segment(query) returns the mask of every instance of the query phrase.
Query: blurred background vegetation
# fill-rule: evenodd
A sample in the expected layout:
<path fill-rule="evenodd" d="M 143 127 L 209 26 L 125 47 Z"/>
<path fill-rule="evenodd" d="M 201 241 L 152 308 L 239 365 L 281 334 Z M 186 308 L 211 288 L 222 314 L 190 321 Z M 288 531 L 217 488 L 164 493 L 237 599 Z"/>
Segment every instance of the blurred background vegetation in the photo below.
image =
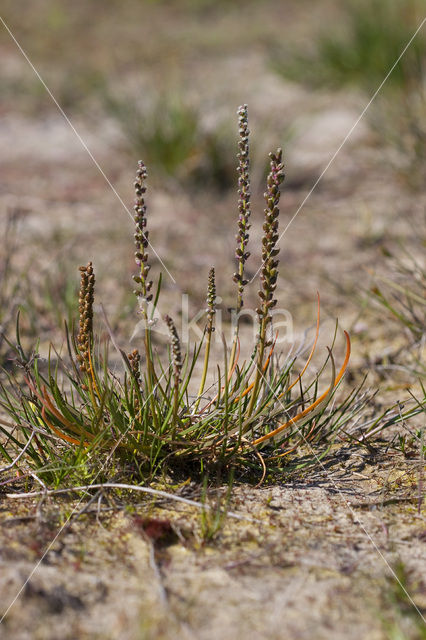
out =
<path fill-rule="evenodd" d="M 228 158 L 235 106 L 225 109 L 226 100 L 217 101 L 217 93 L 226 93 L 230 86 L 212 88 L 220 82 L 220 69 L 230 60 L 257 57 L 282 77 L 320 92 L 329 89 L 341 91 L 347 86 L 368 96 L 375 91 L 410 39 L 424 16 L 424 3 L 420 0 L 356 0 L 313 2 L 309 0 L 245 0 L 119 0 L 64 3 L 51 0 L 35 0 L 24 7 L 14 0 L 3 0 L 2 17 L 41 72 L 61 106 L 70 114 L 82 113 L 91 118 L 107 117 L 115 121 L 122 133 L 122 144 L 132 154 L 143 155 L 152 167 L 168 177 L 223 189 L 229 188 L 234 182 L 234 161 Z M 411 174 L 417 162 L 426 157 L 425 76 L 426 36 L 423 28 L 390 76 L 369 117 L 380 134 L 403 155 L 406 171 Z M 22 113 L 36 115 L 55 108 L 40 82 L 19 56 L 14 44 L 2 27 L 1 46 L 4 60 L 0 80 L 4 110 L 9 106 Z M 275 126 L 275 136 L 287 135 Z"/>

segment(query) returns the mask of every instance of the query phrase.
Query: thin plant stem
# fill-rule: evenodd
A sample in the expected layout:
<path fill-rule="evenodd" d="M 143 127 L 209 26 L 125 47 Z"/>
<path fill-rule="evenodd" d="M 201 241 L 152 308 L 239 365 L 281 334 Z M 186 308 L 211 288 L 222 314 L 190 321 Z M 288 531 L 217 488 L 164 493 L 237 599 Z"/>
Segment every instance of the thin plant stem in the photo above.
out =
<path fill-rule="evenodd" d="M 153 421 L 158 429 L 158 425 L 157 414 L 155 408 L 155 399 L 153 395 L 153 390 L 155 382 L 155 372 L 152 354 L 152 348 L 150 320 L 148 310 L 148 305 L 151 301 L 153 297 L 151 291 L 153 282 L 148 279 L 150 268 L 148 261 L 148 257 L 147 248 L 149 244 L 149 233 L 146 228 L 147 224 L 146 207 L 144 196 L 146 189 L 147 170 L 143 162 L 139 161 L 134 184 L 135 192 L 135 202 L 134 206 L 135 216 L 135 259 L 136 263 L 139 268 L 139 274 L 133 277 L 134 281 L 139 287 L 135 292 L 139 301 L 140 313 L 145 324 L 144 343 L 147 373 L 146 378 L 152 413 Z"/>
<path fill-rule="evenodd" d="M 282 162 L 282 150 L 278 149 L 275 154 L 270 153 L 270 172 L 267 179 L 267 189 L 264 195 L 266 203 L 265 214 L 265 221 L 263 226 L 262 249 L 261 288 L 259 295 L 261 304 L 257 311 L 260 323 L 257 350 L 257 363 L 254 383 L 246 416 L 250 418 L 256 404 L 260 384 L 263 374 L 263 363 L 265 348 L 267 344 L 267 329 L 272 322 L 271 309 L 275 306 L 277 301 L 274 297 L 278 275 L 278 261 L 276 257 L 279 252 L 277 247 L 278 237 L 278 226 L 280 191 L 280 185 L 284 179 L 284 166 Z"/>
<path fill-rule="evenodd" d="M 238 264 L 238 271 L 233 275 L 234 282 L 238 285 L 235 324 L 230 358 L 229 363 L 229 371 L 231 371 L 235 360 L 239 331 L 239 315 L 244 303 L 243 296 L 245 287 L 248 282 L 245 278 L 245 263 L 251 254 L 247 250 L 250 225 L 249 221 L 251 213 L 250 204 L 251 199 L 249 169 L 250 165 L 249 154 L 249 136 L 250 132 L 248 126 L 248 109 L 246 104 L 239 107 L 238 112 L 239 135 L 238 154 L 238 193 L 239 197 L 238 202 L 238 232 L 236 237 L 237 245 L 235 256 Z"/>
<path fill-rule="evenodd" d="M 214 325 L 213 327 L 215 312 L 216 287 L 215 282 L 215 271 L 213 267 L 210 270 L 209 275 L 207 299 L 207 314 L 206 339 L 206 344 L 203 370 L 202 374 L 196 402 L 194 409 L 194 414 L 197 413 L 198 407 L 200 403 L 205 386 L 208 370 L 211 346 L 211 337 L 214 330 Z"/>
<path fill-rule="evenodd" d="M 171 346 L 171 354 L 173 369 L 173 396 L 172 439 L 175 440 L 176 431 L 178 420 L 180 389 L 180 378 L 182 370 L 182 359 L 180 342 L 176 327 L 171 317 L 166 315 L 165 319 L 170 332 L 172 345 Z"/>

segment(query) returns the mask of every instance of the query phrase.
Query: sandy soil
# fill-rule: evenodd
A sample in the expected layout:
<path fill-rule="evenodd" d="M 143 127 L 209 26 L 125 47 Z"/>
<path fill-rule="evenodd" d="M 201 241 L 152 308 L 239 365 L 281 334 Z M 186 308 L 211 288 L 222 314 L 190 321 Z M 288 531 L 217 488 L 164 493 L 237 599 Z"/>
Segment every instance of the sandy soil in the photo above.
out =
<path fill-rule="evenodd" d="M 416 465 L 394 455 L 373 456 L 356 448 L 337 448 L 325 459 L 321 470 L 299 480 L 257 489 L 242 485 L 235 487 L 229 508 L 243 519 L 227 517 L 211 542 L 203 539 L 202 516 L 198 509 L 161 500 L 137 501 L 110 493 L 97 508 L 96 501 L 79 520 L 72 520 L 54 543 L 50 544 L 71 509 L 78 513 L 83 504 L 49 498 L 36 510 L 37 502 L 8 500 L 1 513 L 1 601 L 7 606 L 37 564 L 37 568 L 1 627 L 2 638 L 28 639 L 85 638 L 242 638 L 352 639 L 421 638 L 422 621 L 414 606 L 424 615 L 426 607 L 425 511 L 418 513 Z M 177 491 L 178 496 L 194 497 L 194 488 L 188 486 Z M 215 508 L 217 501 L 212 493 L 209 503 Z"/>

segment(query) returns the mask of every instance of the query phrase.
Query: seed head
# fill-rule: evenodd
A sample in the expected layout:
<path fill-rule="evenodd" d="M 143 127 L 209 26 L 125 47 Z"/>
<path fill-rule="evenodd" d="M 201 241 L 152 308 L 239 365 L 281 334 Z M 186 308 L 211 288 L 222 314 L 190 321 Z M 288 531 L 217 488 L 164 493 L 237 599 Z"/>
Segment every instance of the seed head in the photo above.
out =
<path fill-rule="evenodd" d="M 139 287 L 135 290 L 135 294 L 146 302 L 152 301 L 152 294 L 150 293 L 152 286 L 152 281 L 148 281 L 148 275 L 150 268 L 148 261 L 148 255 L 147 248 L 149 244 L 149 233 L 146 228 L 147 224 L 146 207 L 144 196 L 146 189 L 147 170 L 143 162 L 139 161 L 134 184 L 135 192 L 135 202 L 134 206 L 135 216 L 135 232 L 134 236 L 135 240 L 135 260 L 140 272 L 132 278 Z"/>
<path fill-rule="evenodd" d="M 94 297 L 95 277 L 92 262 L 90 262 L 85 266 L 79 267 L 80 274 L 79 306 L 79 332 L 77 338 L 78 351 L 79 351 L 77 358 L 82 372 L 86 372 L 89 370 L 90 358 L 90 350 L 92 346 L 93 338 L 93 307 Z"/>
<path fill-rule="evenodd" d="M 180 341 L 175 324 L 170 316 L 166 315 L 165 320 L 168 326 L 171 338 L 171 345 L 172 359 L 175 381 L 179 382 L 180 375 L 182 368 L 182 358 Z"/>
<path fill-rule="evenodd" d="M 134 351 L 128 354 L 128 358 L 132 374 L 138 385 L 140 388 L 141 376 L 140 367 L 140 363 L 141 357 L 137 348 Z"/>
<path fill-rule="evenodd" d="M 138 349 L 136 349 L 132 352 L 128 354 L 128 358 L 131 372 L 134 379 L 138 388 L 141 389 L 141 379 L 140 362 L 141 358 Z M 140 406 L 139 398 L 136 393 L 133 395 L 134 409 L 136 414 L 139 412 Z"/>
<path fill-rule="evenodd" d="M 274 298 L 278 275 L 278 260 L 276 257 L 280 251 L 277 246 L 278 238 L 278 226 L 279 210 L 278 206 L 280 198 L 280 185 L 283 181 L 285 176 L 284 171 L 284 166 L 282 162 L 282 150 L 278 149 L 276 154 L 270 153 L 270 172 L 267 179 L 267 189 L 264 197 L 267 205 L 264 211 L 265 217 L 263 228 L 262 249 L 261 288 L 259 295 L 261 302 L 260 308 L 257 311 L 260 319 L 264 319 L 267 324 L 271 319 L 269 311 L 275 306 L 277 301 Z"/>
<path fill-rule="evenodd" d="M 207 300 L 207 307 L 206 311 L 208 320 L 207 329 L 210 333 L 214 331 L 213 324 L 214 316 L 216 313 L 216 291 L 215 274 L 215 270 L 213 266 L 209 272 L 208 281 Z"/>
<path fill-rule="evenodd" d="M 238 269 L 233 278 L 238 286 L 237 311 L 239 311 L 243 305 L 243 294 L 244 288 L 248 281 L 244 279 L 244 265 L 250 254 L 247 250 L 250 225 L 249 220 L 251 212 L 250 207 L 250 200 L 251 194 L 250 189 L 249 164 L 249 141 L 248 114 L 247 105 L 243 105 L 238 108 L 239 140 L 239 151 L 237 155 L 238 161 L 237 171 L 239 176 L 238 181 L 238 232 L 236 236 L 237 246 L 235 255 L 237 260 Z"/>

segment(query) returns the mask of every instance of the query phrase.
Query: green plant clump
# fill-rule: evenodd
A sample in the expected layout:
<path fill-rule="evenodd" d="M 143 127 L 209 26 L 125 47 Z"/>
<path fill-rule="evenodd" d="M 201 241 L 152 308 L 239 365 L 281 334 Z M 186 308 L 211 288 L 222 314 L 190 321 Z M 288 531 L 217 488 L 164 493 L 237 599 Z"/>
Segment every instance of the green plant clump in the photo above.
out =
<path fill-rule="evenodd" d="M 316 41 L 314 52 L 297 55 L 276 56 L 274 64 L 275 68 L 287 76 L 298 80 L 305 79 L 309 84 L 320 85 L 327 84 L 334 87 L 349 84 L 357 85 L 370 91 L 375 90 L 394 65 L 395 66 L 388 80 L 389 85 L 406 89 L 422 82 L 424 71 L 424 58 L 426 50 L 426 42 L 423 32 L 419 32 L 399 61 L 398 60 L 410 41 L 424 16 L 423 3 L 418 0 L 349 0 L 343 5 L 347 25 L 338 33 L 334 30 L 321 31 Z"/>
<path fill-rule="evenodd" d="M 0 420 L 0 431 L 3 435 L 0 453 L 21 475 L 36 473 L 45 482 L 55 485 L 78 478 L 131 477 L 146 481 L 161 470 L 203 473 L 208 468 L 228 469 L 240 463 L 247 468 L 257 466 L 266 471 L 266 464 L 282 466 L 300 446 L 312 454 L 311 446 L 327 441 L 351 419 L 356 402 L 356 391 L 340 403 L 331 402 L 347 367 L 350 355 L 350 339 L 345 331 L 346 354 L 340 368 L 336 368 L 331 349 L 321 368 L 305 384 L 305 377 L 316 347 L 319 329 L 319 302 L 315 339 L 303 367 L 298 367 L 294 355 L 279 367 L 275 353 L 276 339 L 272 326 L 278 273 L 278 236 L 280 187 L 285 178 L 281 151 L 270 154 L 270 170 L 266 185 L 259 296 L 257 340 L 250 358 L 241 363 L 238 322 L 229 350 L 224 342 L 223 363 L 212 370 L 211 341 L 215 326 L 216 298 L 215 269 L 211 267 L 208 278 L 205 330 L 200 344 L 191 344 L 184 350 L 173 319 L 167 315 L 165 319 L 170 335 L 170 347 L 167 359 L 157 354 L 153 344 L 154 317 L 161 291 L 161 276 L 155 281 L 150 276 L 148 216 L 145 198 L 147 175 L 146 166 L 139 161 L 135 181 L 135 292 L 144 333 L 141 347 L 126 355 L 111 332 L 109 341 L 119 353 L 124 367 L 121 378 L 109 364 L 108 345 L 102 343 L 94 328 L 95 273 L 91 262 L 80 268 L 79 322 L 78 333 L 66 328 L 67 356 L 62 358 L 52 346 L 46 365 L 37 353 L 25 354 L 21 344 L 18 325 L 16 344 L 9 343 L 15 354 L 14 370 L 5 372 L 1 388 L 0 405 L 10 418 Z M 246 105 L 239 109 L 240 137 L 238 159 L 239 187 L 236 288 L 236 310 L 241 310 L 247 281 L 245 270 L 250 224 L 249 134 Z M 194 372 L 199 359 L 203 371 L 198 381 Z M 327 367 L 327 383 L 320 383 Z M 214 378 L 213 386 L 206 381 Z"/>
<path fill-rule="evenodd" d="M 424 25 L 424 0 L 346 0 L 342 5 L 342 29 L 320 29 L 313 41 L 307 44 L 301 52 L 274 47 L 271 58 L 272 68 L 280 74 L 297 82 L 320 88 L 329 87 L 335 89 L 350 86 L 376 97 L 369 115 L 372 126 L 376 133 L 396 150 L 394 162 L 408 183 L 416 187 L 424 183 L 423 167 L 426 156 L 426 132 L 424 123 L 426 110 L 425 78 L 426 40 Z"/>
<path fill-rule="evenodd" d="M 418 379 L 420 395 L 416 396 L 411 392 L 415 406 L 405 413 L 404 418 L 409 418 L 419 413 L 426 411 L 426 390 L 425 386 L 426 372 L 425 354 L 426 350 L 426 272 L 421 263 L 414 258 L 409 252 L 405 251 L 404 259 L 387 250 L 384 252 L 391 262 L 391 266 L 395 272 L 393 278 L 382 276 L 377 276 L 377 283 L 371 291 L 373 298 L 399 325 L 406 339 L 401 349 L 401 366 L 414 377 Z"/>
<path fill-rule="evenodd" d="M 106 93 L 105 103 L 109 113 L 114 117 L 123 132 L 131 151 L 143 156 L 151 167 L 159 171 L 165 177 L 189 183 L 194 187 L 207 186 L 221 190 L 231 187 L 233 168 L 227 157 L 229 135 L 226 127 L 222 127 L 219 131 L 211 132 L 204 130 L 199 111 L 176 94 L 170 93 L 161 94 L 152 104 L 141 105 L 132 97 L 113 96 Z"/>

